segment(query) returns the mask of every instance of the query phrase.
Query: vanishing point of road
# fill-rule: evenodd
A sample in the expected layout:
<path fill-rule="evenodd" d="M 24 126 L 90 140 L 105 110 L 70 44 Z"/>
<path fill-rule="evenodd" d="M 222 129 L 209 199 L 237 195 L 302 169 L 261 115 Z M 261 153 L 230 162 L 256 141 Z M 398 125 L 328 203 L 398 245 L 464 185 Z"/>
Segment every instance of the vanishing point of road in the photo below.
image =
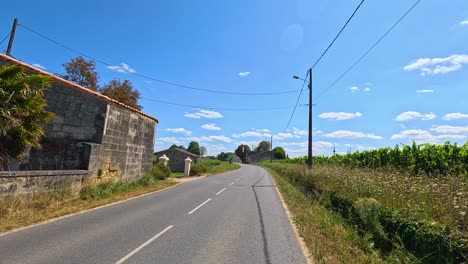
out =
<path fill-rule="evenodd" d="M 249 165 L 242 165 L 241 169 L 181 184 L 169 189 L 94 210 L 75 215 L 0 236 L 0 263 L 168 263 L 179 264 L 190 263 L 217 264 L 222 263 L 277 264 L 307 263 L 270 176 L 264 169 Z"/>

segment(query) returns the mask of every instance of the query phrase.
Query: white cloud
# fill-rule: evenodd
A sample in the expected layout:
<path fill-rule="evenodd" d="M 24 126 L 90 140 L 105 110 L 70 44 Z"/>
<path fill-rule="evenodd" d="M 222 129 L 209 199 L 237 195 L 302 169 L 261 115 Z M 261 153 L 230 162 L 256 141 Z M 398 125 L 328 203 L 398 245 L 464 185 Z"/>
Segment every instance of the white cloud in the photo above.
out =
<path fill-rule="evenodd" d="M 238 134 L 233 134 L 232 136 L 236 138 L 243 137 L 271 137 L 271 134 L 266 133 L 262 133 L 254 131 L 250 131 L 246 132 Z"/>
<path fill-rule="evenodd" d="M 319 117 L 325 119 L 344 120 L 350 119 L 358 117 L 360 117 L 363 115 L 359 112 L 354 113 L 338 112 L 327 112 L 319 115 Z"/>
<path fill-rule="evenodd" d="M 180 133 L 184 134 L 188 136 L 192 134 L 192 132 L 183 128 L 168 128 L 167 130 L 174 133 Z"/>
<path fill-rule="evenodd" d="M 349 88 L 352 92 L 358 91 L 360 89 L 356 86 L 353 86 Z"/>
<path fill-rule="evenodd" d="M 405 125 L 401 124 L 400 123 L 400 127 L 403 129 L 407 129 L 407 127 Z"/>
<path fill-rule="evenodd" d="M 344 138 L 355 139 L 360 138 L 379 139 L 384 139 L 380 136 L 378 136 L 374 134 L 370 133 L 357 132 L 344 130 L 337 130 L 339 131 L 334 131 L 334 132 L 323 135 L 324 137 L 331 138 Z"/>
<path fill-rule="evenodd" d="M 308 135 L 308 131 L 299 129 L 295 127 L 293 127 L 293 134 L 299 136 L 306 136 Z"/>
<path fill-rule="evenodd" d="M 241 72 L 240 71 L 239 76 L 244 77 L 246 77 L 252 73 L 247 71 L 245 72 Z"/>
<path fill-rule="evenodd" d="M 207 110 L 199 110 L 198 112 L 192 113 L 188 113 L 184 115 L 184 117 L 198 119 L 202 118 L 202 117 L 211 119 L 222 118 L 223 118 L 223 115 L 220 113 L 215 111 Z"/>
<path fill-rule="evenodd" d="M 432 93 L 435 91 L 430 89 L 426 89 L 424 90 L 418 90 L 415 92 L 420 93 Z"/>
<path fill-rule="evenodd" d="M 365 92 L 369 92 L 371 89 L 367 87 L 365 88 L 364 89 Z"/>
<path fill-rule="evenodd" d="M 434 135 L 429 132 L 430 131 L 418 129 L 411 129 L 407 130 L 404 130 L 397 134 L 391 136 L 391 139 L 395 140 L 396 139 L 407 139 L 411 141 L 414 141 L 418 143 L 430 143 L 435 144 L 447 141 L 448 140 L 454 140 L 466 138 L 466 135 L 448 134 L 444 134 Z M 439 128 L 437 127 L 430 130 L 436 131 L 438 133 L 447 131 L 456 132 L 460 132 L 457 129 L 453 130 L 445 128 Z M 466 127 L 467 130 L 468 132 L 468 127 Z"/>
<path fill-rule="evenodd" d="M 241 145 L 246 145 L 250 147 L 252 147 L 253 145 L 253 147 L 257 146 L 259 142 L 257 141 L 238 141 L 236 144 L 236 146 Z"/>
<path fill-rule="evenodd" d="M 274 141 L 275 140 L 283 140 L 289 138 L 294 138 L 295 136 L 293 134 L 289 133 L 279 133 L 273 136 Z"/>
<path fill-rule="evenodd" d="M 465 20 L 460 22 L 456 25 L 463 26 L 468 26 L 468 20 Z"/>
<path fill-rule="evenodd" d="M 442 118 L 445 120 L 450 120 L 459 119 L 468 118 L 468 114 L 465 114 L 457 112 L 458 113 L 451 113 L 447 114 Z"/>
<path fill-rule="evenodd" d="M 259 132 L 263 132 L 268 133 L 272 131 L 268 129 L 255 129 L 255 131 Z"/>
<path fill-rule="evenodd" d="M 206 124 L 200 127 L 203 129 L 210 130 L 221 130 L 221 128 L 217 126 L 217 125 L 213 123 L 208 123 L 210 124 Z"/>
<path fill-rule="evenodd" d="M 121 73 L 135 73 L 136 71 L 128 66 L 126 63 L 121 63 L 121 66 L 113 65 L 115 66 L 108 66 L 107 68 L 118 72 Z"/>
<path fill-rule="evenodd" d="M 455 54 L 448 57 L 442 58 L 420 58 L 405 66 L 403 69 L 407 71 L 414 70 L 419 70 L 421 73 L 421 75 L 432 74 L 443 74 L 461 69 L 464 64 L 468 64 L 468 55 L 464 54 Z"/>
<path fill-rule="evenodd" d="M 436 118 L 436 116 L 434 113 L 422 114 L 418 112 L 414 111 L 408 111 L 400 114 L 394 119 L 397 121 L 406 121 L 414 119 L 429 120 Z"/>
<path fill-rule="evenodd" d="M 39 68 L 43 70 L 47 70 L 48 69 L 40 64 L 32 64 L 32 66 Z"/>
<path fill-rule="evenodd" d="M 176 144 L 180 144 L 183 142 L 174 137 L 162 137 L 164 138 L 156 139 L 156 141 L 158 141 L 167 143 Z"/>
<path fill-rule="evenodd" d="M 215 156 L 221 152 L 226 150 L 226 146 L 225 148 L 224 144 L 204 144 L 204 145 L 207 149 L 208 155 L 211 156 Z"/>
<path fill-rule="evenodd" d="M 216 142 L 224 142 L 229 143 L 233 141 L 229 138 L 223 135 L 219 135 L 217 136 L 210 136 L 192 137 L 186 138 L 187 140 L 194 141 L 198 141 L 203 142 L 201 141 Z"/>
<path fill-rule="evenodd" d="M 440 125 L 435 125 L 429 130 L 442 134 L 468 134 L 468 126 L 458 126 Z"/>

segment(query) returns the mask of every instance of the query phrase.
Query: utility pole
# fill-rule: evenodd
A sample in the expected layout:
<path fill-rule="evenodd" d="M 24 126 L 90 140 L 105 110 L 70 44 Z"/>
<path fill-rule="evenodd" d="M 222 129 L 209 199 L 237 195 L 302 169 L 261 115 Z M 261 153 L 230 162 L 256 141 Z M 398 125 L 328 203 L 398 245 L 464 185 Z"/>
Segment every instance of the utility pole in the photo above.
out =
<path fill-rule="evenodd" d="M 15 35 L 17 25 L 18 21 L 17 18 L 15 18 L 13 24 L 9 40 L 6 52 L 6 55 L 11 56 L 11 51 Z"/>
<path fill-rule="evenodd" d="M 271 163 L 273 158 L 272 143 L 272 137 L 271 135 L 270 149 L 270 161 Z"/>
<path fill-rule="evenodd" d="M 308 158 L 307 163 L 309 168 L 312 168 L 312 106 L 313 108 L 312 101 L 312 68 L 310 68 L 309 71 L 309 117 L 308 136 Z"/>

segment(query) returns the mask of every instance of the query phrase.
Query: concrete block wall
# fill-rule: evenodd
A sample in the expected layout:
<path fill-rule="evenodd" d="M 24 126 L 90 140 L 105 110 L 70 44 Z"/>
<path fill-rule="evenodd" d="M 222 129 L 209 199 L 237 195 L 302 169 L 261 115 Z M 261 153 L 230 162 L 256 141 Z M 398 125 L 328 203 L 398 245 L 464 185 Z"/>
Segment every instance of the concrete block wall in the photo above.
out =
<path fill-rule="evenodd" d="M 156 128 L 156 121 L 153 120 L 115 104 L 108 104 L 107 119 L 105 125 L 100 154 L 100 163 L 103 168 L 115 172 L 118 177 L 123 180 L 130 180 L 138 178 L 144 175 L 151 169 L 152 163 L 154 144 L 154 139 Z"/>

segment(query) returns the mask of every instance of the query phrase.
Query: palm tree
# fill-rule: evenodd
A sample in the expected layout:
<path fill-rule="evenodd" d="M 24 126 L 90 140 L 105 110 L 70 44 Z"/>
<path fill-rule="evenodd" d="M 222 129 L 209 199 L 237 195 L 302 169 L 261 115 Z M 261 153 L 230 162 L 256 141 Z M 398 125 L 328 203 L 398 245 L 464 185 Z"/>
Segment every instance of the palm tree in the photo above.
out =
<path fill-rule="evenodd" d="M 18 65 L 0 66 L 0 170 L 4 169 L 8 169 L 8 159 L 22 159 L 31 147 L 40 147 L 40 140 L 44 133 L 43 126 L 53 118 L 53 114 L 45 110 L 46 102 L 44 96 L 44 92 L 50 83 L 50 77 L 42 75 L 26 75 L 22 66 Z"/>

